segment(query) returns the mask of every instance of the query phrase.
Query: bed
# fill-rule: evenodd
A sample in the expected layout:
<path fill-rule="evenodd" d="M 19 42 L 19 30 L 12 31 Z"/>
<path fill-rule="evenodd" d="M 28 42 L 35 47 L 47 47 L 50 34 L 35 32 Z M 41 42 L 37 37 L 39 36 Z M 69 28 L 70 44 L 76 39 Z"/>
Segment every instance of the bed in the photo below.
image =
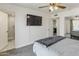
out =
<path fill-rule="evenodd" d="M 79 40 L 76 40 L 68 38 L 64 38 L 64 39 L 56 43 L 51 45 L 52 46 L 46 47 L 45 45 L 41 44 L 38 42 L 34 42 L 33 48 L 33 52 L 38 56 L 79 56 Z"/>
<path fill-rule="evenodd" d="M 79 40 L 79 31 L 71 31 L 71 38 L 75 38 L 75 39 Z"/>

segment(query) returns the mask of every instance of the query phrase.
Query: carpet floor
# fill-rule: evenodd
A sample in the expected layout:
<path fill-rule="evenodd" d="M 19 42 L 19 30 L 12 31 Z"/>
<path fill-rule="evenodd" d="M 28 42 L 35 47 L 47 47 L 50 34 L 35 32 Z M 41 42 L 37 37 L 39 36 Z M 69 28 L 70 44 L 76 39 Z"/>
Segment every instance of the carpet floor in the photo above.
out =
<path fill-rule="evenodd" d="M 36 56 L 33 52 L 33 44 L 30 45 L 26 46 L 25 46 L 21 48 L 11 50 L 0 53 L 0 56 Z"/>

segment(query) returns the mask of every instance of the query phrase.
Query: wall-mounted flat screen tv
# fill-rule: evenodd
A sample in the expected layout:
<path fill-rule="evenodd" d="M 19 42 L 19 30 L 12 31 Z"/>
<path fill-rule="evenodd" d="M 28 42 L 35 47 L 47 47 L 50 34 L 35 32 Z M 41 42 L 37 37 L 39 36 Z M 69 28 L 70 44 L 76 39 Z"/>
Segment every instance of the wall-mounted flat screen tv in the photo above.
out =
<path fill-rule="evenodd" d="M 43 17 L 34 15 L 28 14 L 27 14 L 27 26 L 41 26 L 42 24 L 42 18 Z"/>

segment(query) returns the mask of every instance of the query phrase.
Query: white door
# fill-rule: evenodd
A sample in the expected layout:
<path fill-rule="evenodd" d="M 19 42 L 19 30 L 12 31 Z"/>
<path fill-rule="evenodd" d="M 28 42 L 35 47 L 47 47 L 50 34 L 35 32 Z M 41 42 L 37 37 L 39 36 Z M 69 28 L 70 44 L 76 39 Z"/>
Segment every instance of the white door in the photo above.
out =
<path fill-rule="evenodd" d="M 1 49 L 5 48 L 8 44 L 8 32 L 7 34 L 8 28 L 8 15 L 5 13 L 0 11 L 0 52 L 1 50 Z"/>

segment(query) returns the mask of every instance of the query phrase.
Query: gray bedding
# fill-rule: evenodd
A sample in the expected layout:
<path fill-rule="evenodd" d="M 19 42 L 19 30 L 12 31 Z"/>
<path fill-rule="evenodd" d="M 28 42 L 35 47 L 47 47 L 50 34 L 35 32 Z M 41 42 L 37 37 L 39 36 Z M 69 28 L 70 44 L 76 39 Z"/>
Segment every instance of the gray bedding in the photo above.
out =
<path fill-rule="evenodd" d="M 57 37 L 52 37 L 46 38 L 39 40 L 35 41 L 38 42 L 46 46 L 47 47 L 51 46 L 53 44 L 57 43 L 59 41 L 64 39 L 66 37 L 59 36 L 55 36 Z"/>

